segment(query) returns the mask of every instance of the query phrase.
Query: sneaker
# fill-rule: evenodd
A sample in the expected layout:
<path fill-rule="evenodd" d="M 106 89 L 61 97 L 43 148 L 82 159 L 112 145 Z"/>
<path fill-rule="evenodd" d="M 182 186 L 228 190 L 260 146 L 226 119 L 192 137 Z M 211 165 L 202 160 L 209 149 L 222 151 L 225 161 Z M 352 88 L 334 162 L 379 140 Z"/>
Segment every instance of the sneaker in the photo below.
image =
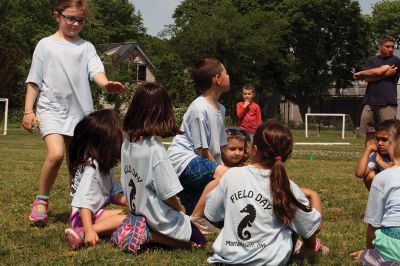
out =
<path fill-rule="evenodd" d="M 149 240 L 150 235 L 148 226 L 147 226 L 145 218 L 142 216 L 138 216 L 130 213 L 118 229 L 114 231 L 111 237 L 111 243 L 115 246 L 121 248 L 123 251 L 136 254 Z"/>
<path fill-rule="evenodd" d="M 83 246 L 84 242 L 85 234 L 84 236 L 84 231 L 83 227 L 79 227 L 75 228 L 69 228 L 65 229 L 65 236 L 69 244 L 73 249 L 77 249 L 82 246 Z"/>
<path fill-rule="evenodd" d="M 220 229 L 219 229 L 210 223 L 207 219 L 203 218 L 198 218 L 190 221 L 198 228 L 203 235 L 211 234 L 214 233 L 218 233 L 222 230 Z"/>
<path fill-rule="evenodd" d="M 36 199 L 33 204 L 32 210 L 31 213 L 29 217 L 30 220 L 34 222 L 45 223 L 47 220 L 48 214 L 47 216 L 48 200 Z"/>
<path fill-rule="evenodd" d="M 307 254 L 316 255 L 320 255 L 325 256 L 329 254 L 330 253 L 330 249 L 322 243 L 320 239 L 318 238 L 316 238 L 316 244 L 314 249 L 311 249 L 302 244 L 297 253 L 295 251 L 295 254 L 300 255 Z M 297 243 L 296 244 L 297 246 Z"/>

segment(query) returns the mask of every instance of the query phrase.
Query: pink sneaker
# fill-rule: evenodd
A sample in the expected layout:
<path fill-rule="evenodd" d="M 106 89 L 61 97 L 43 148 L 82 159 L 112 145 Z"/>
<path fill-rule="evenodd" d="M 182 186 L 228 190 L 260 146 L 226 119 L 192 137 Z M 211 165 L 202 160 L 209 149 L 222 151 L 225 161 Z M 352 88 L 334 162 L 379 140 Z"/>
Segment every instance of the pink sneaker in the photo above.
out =
<path fill-rule="evenodd" d="M 69 244 L 73 249 L 77 249 L 80 247 L 84 244 L 84 237 L 85 239 L 84 231 L 83 227 L 79 227 L 75 228 L 69 228 L 65 229 L 65 235 L 67 240 Z"/>
<path fill-rule="evenodd" d="M 45 223 L 47 220 L 48 215 L 47 214 L 48 202 L 49 201 L 45 200 L 38 199 L 34 201 L 31 213 L 29 217 L 30 220 L 34 222 L 38 222 Z"/>

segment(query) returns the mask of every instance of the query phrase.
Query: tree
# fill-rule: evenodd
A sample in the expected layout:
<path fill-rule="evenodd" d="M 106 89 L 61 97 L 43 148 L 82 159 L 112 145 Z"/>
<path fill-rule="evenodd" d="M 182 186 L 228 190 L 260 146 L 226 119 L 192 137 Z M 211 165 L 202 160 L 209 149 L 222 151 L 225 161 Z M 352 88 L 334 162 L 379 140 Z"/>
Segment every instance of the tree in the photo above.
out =
<path fill-rule="evenodd" d="M 387 34 L 396 37 L 400 34 L 400 0 L 385 0 L 376 3 L 373 5 L 373 9 L 371 19 L 371 24 L 373 31 L 375 39 L 379 39 L 382 35 Z"/>
<path fill-rule="evenodd" d="M 287 36 L 286 42 L 288 46 L 287 60 L 288 64 L 287 78 L 281 91 L 285 97 L 298 105 L 303 119 L 309 106 L 316 104 L 328 94 L 328 89 L 333 87 L 340 88 L 347 88 L 351 83 L 353 69 L 363 65 L 368 51 L 368 35 L 365 21 L 360 13 L 360 8 L 357 2 L 349 0 L 339 0 L 335 1 L 325 0 L 285 0 L 277 8 L 285 11 L 290 24 L 291 34 Z"/>

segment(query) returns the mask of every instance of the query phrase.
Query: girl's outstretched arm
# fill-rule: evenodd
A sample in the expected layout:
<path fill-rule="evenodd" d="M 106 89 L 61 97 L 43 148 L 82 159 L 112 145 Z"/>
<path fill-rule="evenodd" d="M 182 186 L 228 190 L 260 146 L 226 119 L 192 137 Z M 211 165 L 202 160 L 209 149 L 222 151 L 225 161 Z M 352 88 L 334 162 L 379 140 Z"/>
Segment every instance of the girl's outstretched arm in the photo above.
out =
<path fill-rule="evenodd" d="M 32 133 L 32 125 L 36 123 L 37 119 L 35 113 L 33 109 L 39 90 L 38 86 L 36 84 L 32 83 L 28 83 L 27 88 L 24 113 L 22 124 L 24 128 L 28 131 Z"/>
<path fill-rule="evenodd" d="M 122 83 L 113 81 L 109 81 L 106 76 L 105 73 L 101 72 L 98 73 L 93 76 L 93 79 L 99 87 L 100 87 L 107 90 L 108 92 L 113 93 L 123 93 L 126 87 Z"/>
<path fill-rule="evenodd" d="M 95 245 L 99 240 L 98 234 L 96 232 L 93 227 L 92 220 L 92 211 L 89 209 L 85 208 L 81 208 L 80 210 L 80 214 L 82 221 L 85 234 L 85 243 L 90 246 Z"/>

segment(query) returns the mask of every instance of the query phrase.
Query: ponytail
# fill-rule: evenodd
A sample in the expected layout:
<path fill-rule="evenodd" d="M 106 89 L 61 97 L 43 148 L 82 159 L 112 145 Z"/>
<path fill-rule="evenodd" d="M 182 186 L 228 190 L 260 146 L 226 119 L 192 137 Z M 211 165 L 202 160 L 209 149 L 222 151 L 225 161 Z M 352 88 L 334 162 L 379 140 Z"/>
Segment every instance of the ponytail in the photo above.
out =
<path fill-rule="evenodd" d="M 292 135 L 288 128 L 276 122 L 268 122 L 261 125 L 257 128 L 252 144 L 256 145 L 261 152 L 262 158 L 261 157 L 262 163 L 266 165 L 271 170 L 270 177 L 270 189 L 273 201 L 273 209 L 276 214 L 281 220 L 284 225 L 289 225 L 295 217 L 296 207 L 306 212 L 310 212 L 311 208 L 299 202 L 294 195 L 290 187 L 290 182 L 283 164 L 289 157 L 292 151 L 293 143 Z"/>

